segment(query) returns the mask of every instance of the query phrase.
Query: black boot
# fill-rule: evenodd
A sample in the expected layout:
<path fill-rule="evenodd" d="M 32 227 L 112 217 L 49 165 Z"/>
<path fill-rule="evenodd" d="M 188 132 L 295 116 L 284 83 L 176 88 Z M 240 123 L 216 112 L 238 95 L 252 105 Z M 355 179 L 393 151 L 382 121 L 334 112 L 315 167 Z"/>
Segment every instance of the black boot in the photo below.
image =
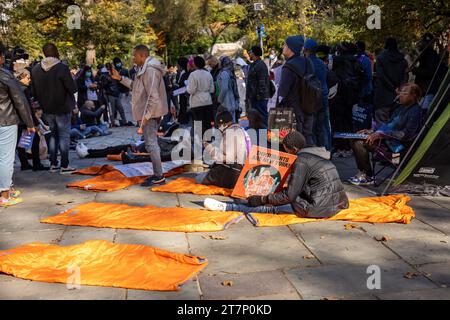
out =
<path fill-rule="evenodd" d="M 123 152 L 121 155 L 123 164 L 139 163 L 146 162 L 151 162 L 151 158 L 148 156 L 136 156 L 131 153 L 127 152 Z"/>

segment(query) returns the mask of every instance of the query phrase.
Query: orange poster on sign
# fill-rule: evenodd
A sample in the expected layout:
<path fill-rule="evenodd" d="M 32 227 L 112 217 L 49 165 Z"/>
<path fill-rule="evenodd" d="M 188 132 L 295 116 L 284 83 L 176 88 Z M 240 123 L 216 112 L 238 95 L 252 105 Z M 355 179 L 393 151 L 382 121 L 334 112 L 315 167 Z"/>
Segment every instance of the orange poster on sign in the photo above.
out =
<path fill-rule="evenodd" d="M 291 167 L 297 157 L 294 155 L 270 149 L 262 148 L 263 147 L 253 146 L 251 151 L 234 189 L 232 195 L 232 197 L 244 199 L 254 195 L 267 195 L 275 192 L 281 189 L 287 178 Z"/>

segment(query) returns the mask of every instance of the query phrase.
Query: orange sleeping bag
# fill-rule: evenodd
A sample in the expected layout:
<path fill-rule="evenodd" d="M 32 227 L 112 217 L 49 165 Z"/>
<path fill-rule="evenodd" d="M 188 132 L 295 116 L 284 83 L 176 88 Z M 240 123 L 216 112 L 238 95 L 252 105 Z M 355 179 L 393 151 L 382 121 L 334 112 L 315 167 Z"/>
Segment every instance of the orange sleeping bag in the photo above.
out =
<path fill-rule="evenodd" d="M 100 239 L 66 247 L 39 243 L 33 243 L 9 250 L 0 251 L 0 272 L 12 275 L 19 278 L 30 280 L 55 283 L 67 283 L 73 285 L 86 285 L 114 287 L 145 290 L 172 291 L 178 290 L 180 286 L 209 264 L 205 258 L 175 253 L 143 245 L 123 244 L 114 244 Z"/>
<path fill-rule="evenodd" d="M 189 178 L 179 178 L 164 185 L 155 187 L 150 190 L 156 192 L 179 193 L 190 193 L 198 195 L 215 195 L 230 196 L 233 190 L 210 185 L 205 185 L 196 183 L 195 179 Z"/>
<path fill-rule="evenodd" d="M 390 196 L 367 198 L 363 198 L 350 201 L 348 209 L 343 210 L 331 218 L 322 219 L 306 218 L 300 218 L 293 214 L 280 214 L 276 215 L 268 214 L 250 214 L 249 217 L 256 226 L 262 227 L 283 226 L 308 222 L 343 220 L 357 222 L 382 223 L 390 223 L 394 222 L 406 224 L 409 224 L 415 216 L 413 209 L 406 204 L 412 199 L 404 195 L 390 195 Z"/>
<path fill-rule="evenodd" d="M 238 222 L 245 217 L 242 213 L 234 212 L 220 212 L 186 208 L 161 208 L 153 206 L 130 206 L 125 204 L 99 203 L 92 202 L 77 206 L 61 213 L 55 216 L 49 217 L 41 220 L 42 223 L 46 223 L 79 226 L 86 226 L 106 228 L 147 230 L 181 232 L 206 232 L 221 231 L 228 228 L 232 224 Z"/>
<path fill-rule="evenodd" d="M 98 175 L 92 178 L 67 184 L 67 187 L 72 188 L 96 192 L 110 192 L 126 188 L 130 186 L 142 183 L 149 177 L 145 176 L 128 178 L 118 170 L 108 164 L 104 166 L 96 166 L 76 171 L 75 174 L 88 175 Z M 164 174 L 166 178 L 186 172 L 185 167 L 178 167 Z"/>

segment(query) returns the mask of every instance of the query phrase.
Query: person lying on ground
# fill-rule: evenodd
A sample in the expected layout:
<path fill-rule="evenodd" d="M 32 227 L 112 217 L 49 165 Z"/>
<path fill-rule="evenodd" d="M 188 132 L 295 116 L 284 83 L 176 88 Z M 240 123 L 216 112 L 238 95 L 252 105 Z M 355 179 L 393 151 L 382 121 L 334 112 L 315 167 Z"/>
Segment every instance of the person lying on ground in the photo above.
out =
<path fill-rule="evenodd" d="M 178 121 L 177 108 L 172 104 L 170 108 L 170 112 L 162 118 L 158 132 L 158 136 L 167 137 L 171 137 L 172 133 L 177 129 L 178 129 L 180 125 Z"/>
<path fill-rule="evenodd" d="M 77 143 L 76 151 L 79 158 L 105 158 L 109 155 L 121 155 L 123 164 L 146 162 L 151 162 L 150 154 L 147 152 L 144 141 L 139 141 L 134 144 L 128 144 L 113 146 L 101 149 L 89 149 L 84 143 Z M 158 143 L 161 150 L 161 158 L 162 162 L 172 161 L 172 149 L 179 143 L 158 137 Z"/>
<path fill-rule="evenodd" d="M 244 129 L 238 124 L 233 124 L 233 115 L 228 111 L 223 111 L 217 115 L 216 121 L 222 134 L 222 139 L 216 143 L 210 143 L 204 142 L 205 152 L 214 162 L 211 167 L 209 172 L 199 174 L 196 179 L 198 183 L 208 185 L 213 185 L 225 188 L 234 188 L 244 164 L 250 151 L 251 145 L 250 138 Z"/>
<path fill-rule="evenodd" d="M 294 214 L 301 217 L 316 218 L 328 218 L 347 208 L 349 204 L 348 199 L 336 168 L 330 160 L 330 153 L 323 148 L 313 147 L 305 148 L 306 144 L 304 136 L 297 131 L 293 131 L 286 136 L 283 142 L 285 150 L 291 154 L 297 155 L 297 159 L 293 165 L 292 171 L 286 187 L 276 193 L 265 196 L 252 196 L 247 199 L 247 204 L 227 203 L 222 202 L 209 198 L 205 199 L 204 205 L 208 210 L 219 211 L 235 211 L 247 213 L 290 214 Z"/>
<path fill-rule="evenodd" d="M 421 98 L 421 90 L 419 86 L 411 82 L 400 87 L 398 97 L 400 106 L 396 108 L 388 122 L 380 126 L 375 132 L 372 130 L 364 130 L 357 132 L 370 135 L 366 140 L 357 140 L 353 141 L 352 146 L 357 166 L 359 171 L 356 175 L 349 179 L 349 182 L 355 185 L 370 185 L 374 184 L 373 172 L 369 154 L 379 146 L 387 153 L 399 153 L 409 147 L 417 135 L 421 128 L 422 110 L 418 103 Z"/>

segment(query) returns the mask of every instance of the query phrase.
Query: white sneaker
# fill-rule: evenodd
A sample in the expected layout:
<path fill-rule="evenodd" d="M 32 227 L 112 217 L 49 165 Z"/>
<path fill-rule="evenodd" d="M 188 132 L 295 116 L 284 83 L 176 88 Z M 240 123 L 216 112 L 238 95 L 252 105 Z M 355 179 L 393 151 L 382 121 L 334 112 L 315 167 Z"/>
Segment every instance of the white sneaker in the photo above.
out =
<path fill-rule="evenodd" d="M 221 202 L 217 200 L 210 198 L 206 198 L 204 201 L 204 207 L 209 210 L 212 211 L 221 211 L 225 212 L 226 210 L 226 203 Z"/>
<path fill-rule="evenodd" d="M 65 168 L 61 168 L 60 170 L 60 174 L 64 175 L 65 174 L 70 174 L 76 171 L 77 171 L 77 169 L 69 166 Z"/>
<path fill-rule="evenodd" d="M 49 172 L 51 173 L 55 173 L 59 171 L 60 171 L 61 168 L 58 166 L 51 165 Z"/>
<path fill-rule="evenodd" d="M 76 148 L 76 152 L 79 158 L 82 158 L 80 159 L 87 157 L 89 155 L 88 148 L 85 144 L 81 143 L 78 143 Z"/>

